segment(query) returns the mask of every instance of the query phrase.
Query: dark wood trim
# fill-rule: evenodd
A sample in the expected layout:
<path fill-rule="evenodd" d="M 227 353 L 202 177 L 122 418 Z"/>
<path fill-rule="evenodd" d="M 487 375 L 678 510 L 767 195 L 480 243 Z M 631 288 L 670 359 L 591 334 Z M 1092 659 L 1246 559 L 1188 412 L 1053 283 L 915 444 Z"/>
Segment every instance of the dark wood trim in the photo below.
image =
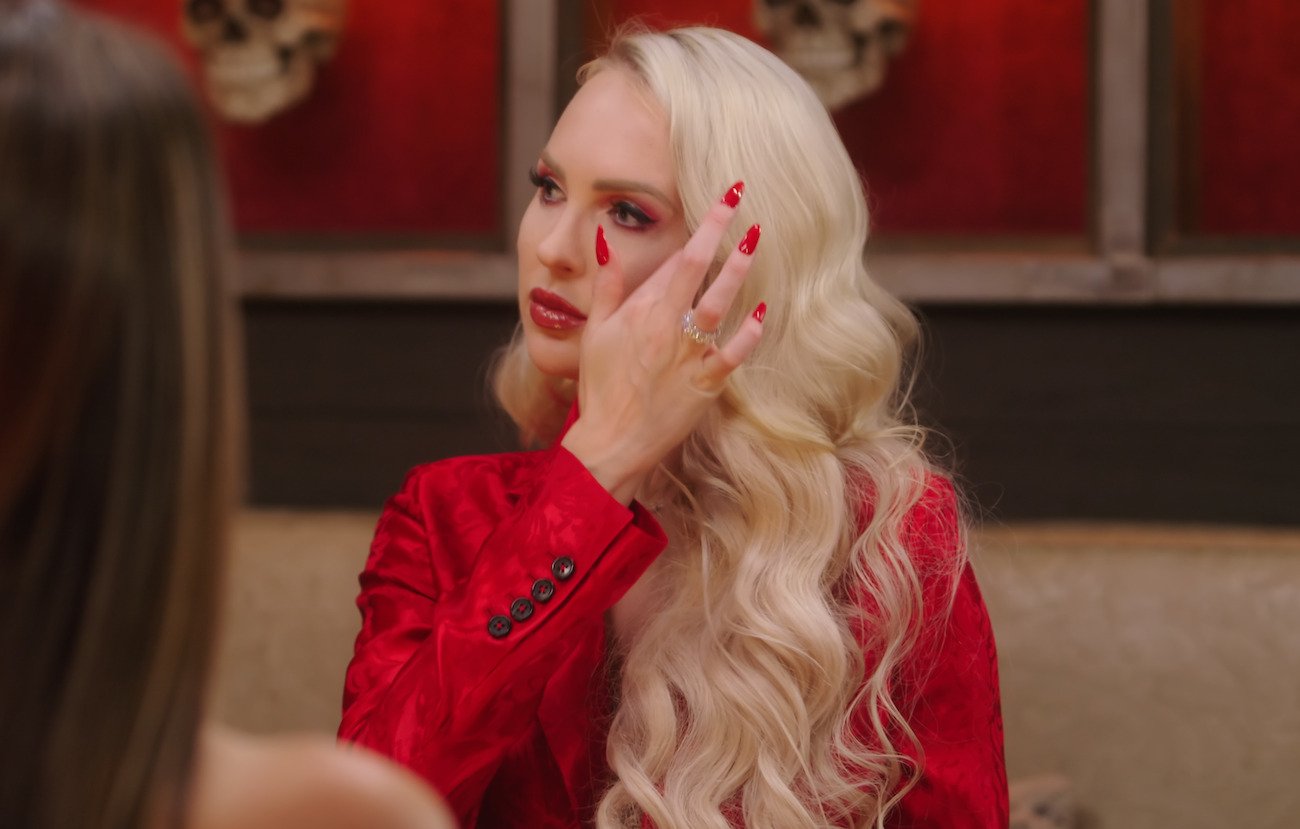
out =
<path fill-rule="evenodd" d="M 1201 203 L 1201 102 L 1203 91 L 1201 68 L 1203 18 L 1202 0 L 1181 0 L 1171 7 L 1172 53 L 1168 58 L 1172 61 L 1173 81 L 1172 100 L 1174 105 L 1175 143 L 1170 149 L 1176 168 L 1176 177 L 1174 182 L 1175 222 L 1174 235 L 1178 238 L 1195 235 L 1199 222 Z"/>
<path fill-rule="evenodd" d="M 1051 303 L 1112 305 L 1214 303 L 1270 305 L 1300 303 L 1300 257 L 1270 256 L 1143 258 L 1102 258 L 1083 252 L 1008 252 L 1004 250 L 981 253 L 958 252 L 906 253 L 872 252 L 867 260 L 872 277 L 907 301 L 981 304 L 1002 303 L 1040 304 Z M 239 294 L 245 298 L 270 300 L 465 301 L 514 302 L 517 278 L 515 257 L 508 253 L 481 254 L 442 252 L 262 252 L 243 254 Z"/>
<path fill-rule="evenodd" d="M 508 118 L 506 122 L 506 161 L 503 167 L 505 186 L 505 240 L 513 239 L 515 226 L 535 192 L 524 174 L 532 166 L 554 123 L 557 113 L 554 107 L 557 69 L 556 65 L 558 10 L 557 0 L 506 0 L 506 15 L 504 21 L 508 43 L 507 60 Z"/>
<path fill-rule="evenodd" d="M 1147 231 L 1146 182 L 1147 178 L 1148 90 L 1142 80 L 1149 66 L 1149 17 L 1147 4 L 1130 0 L 1098 0 L 1095 66 L 1097 105 L 1095 116 L 1095 150 L 1100 161 L 1095 198 L 1098 254 L 1108 259 L 1131 260 L 1145 255 Z"/>

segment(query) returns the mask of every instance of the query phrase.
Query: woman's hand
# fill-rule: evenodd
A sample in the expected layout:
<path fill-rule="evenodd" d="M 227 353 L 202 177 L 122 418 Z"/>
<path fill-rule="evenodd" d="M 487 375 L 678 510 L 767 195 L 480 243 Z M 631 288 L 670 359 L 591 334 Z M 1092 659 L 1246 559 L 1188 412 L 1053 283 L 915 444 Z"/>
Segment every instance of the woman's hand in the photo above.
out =
<path fill-rule="evenodd" d="M 734 206 L 742 185 L 737 185 L 722 202 L 715 204 L 684 248 L 672 256 L 626 299 L 617 252 L 607 248 L 601 228 L 597 237 L 597 261 L 603 263 L 595 282 L 593 300 L 580 347 L 578 390 L 580 417 L 561 441 L 614 497 L 627 505 L 655 466 L 688 436 L 731 374 L 756 347 L 761 336 L 763 306 L 748 317 L 727 343 L 700 342 L 688 335 L 683 319 L 689 310 L 696 330 L 713 333 L 729 310 L 749 270 L 759 230 L 754 225 L 693 309 L 692 304 L 736 211 Z"/>

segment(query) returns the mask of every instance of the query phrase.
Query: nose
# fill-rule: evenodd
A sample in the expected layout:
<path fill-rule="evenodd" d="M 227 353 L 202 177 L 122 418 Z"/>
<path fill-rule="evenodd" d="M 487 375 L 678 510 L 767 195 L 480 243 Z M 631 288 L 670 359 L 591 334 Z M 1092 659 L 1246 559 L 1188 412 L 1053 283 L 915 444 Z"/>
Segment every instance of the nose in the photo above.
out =
<path fill-rule="evenodd" d="M 587 248 L 594 246 L 595 228 L 589 228 L 577 210 L 561 210 L 539 241 L 536 250 L 538 260 L 556 277 L 570 278 L 580 276 L 585 272 L 587 264 Z"/>

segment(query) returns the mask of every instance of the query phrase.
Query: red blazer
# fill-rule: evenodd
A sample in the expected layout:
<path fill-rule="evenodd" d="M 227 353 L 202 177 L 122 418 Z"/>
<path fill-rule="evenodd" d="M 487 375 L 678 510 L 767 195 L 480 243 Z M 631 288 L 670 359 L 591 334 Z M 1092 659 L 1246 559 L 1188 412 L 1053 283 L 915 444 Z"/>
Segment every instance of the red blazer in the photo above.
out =
<path fill-rule="evenodd" d="M 413 768 L 444 794 L 465 827 L 578 827 L 587 823 L 610 774 L 604 760 L 605 729 L 613 706 L 606 692 L 605 616 L 667 544 L 663 532 L 645 508 L 618 504 L 568 451 L 557 445 L 546 451 L 457 458 L 416 468 L 384 508 L 361 582 L 362 627 L 347 674 L 340 738 L 371 747 Z M 924 754 L 924 774 L 891 817 L 889 826 L 1004 829 L 1008 816 L 996 658 L 987 612 L 969 568 L 961 572 L 950 614 L 951 578 L 926 582 L 926 631 L 898 684 Z M 937 478 L 909 518 L 906 542 L 919 562 L 952 561 L 959 544 L 954 496 L 947 482 Z"/>

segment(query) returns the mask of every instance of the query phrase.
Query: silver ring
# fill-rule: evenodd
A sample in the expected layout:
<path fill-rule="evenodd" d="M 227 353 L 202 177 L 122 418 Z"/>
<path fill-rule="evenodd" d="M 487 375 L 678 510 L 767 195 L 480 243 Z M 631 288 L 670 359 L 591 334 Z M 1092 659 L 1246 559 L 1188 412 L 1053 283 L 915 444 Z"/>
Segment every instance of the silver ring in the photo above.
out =
<path fill-rule="evenodd" d="M 701 329 L 694 323 L 693 314 L 693 310 L 688 310 L 684 315 L 681 321 L 683 334 L 696 343 L 702 345 L 712 345 L 716 340 L 718 335 L 717 331 L 707 332 Z"/>

